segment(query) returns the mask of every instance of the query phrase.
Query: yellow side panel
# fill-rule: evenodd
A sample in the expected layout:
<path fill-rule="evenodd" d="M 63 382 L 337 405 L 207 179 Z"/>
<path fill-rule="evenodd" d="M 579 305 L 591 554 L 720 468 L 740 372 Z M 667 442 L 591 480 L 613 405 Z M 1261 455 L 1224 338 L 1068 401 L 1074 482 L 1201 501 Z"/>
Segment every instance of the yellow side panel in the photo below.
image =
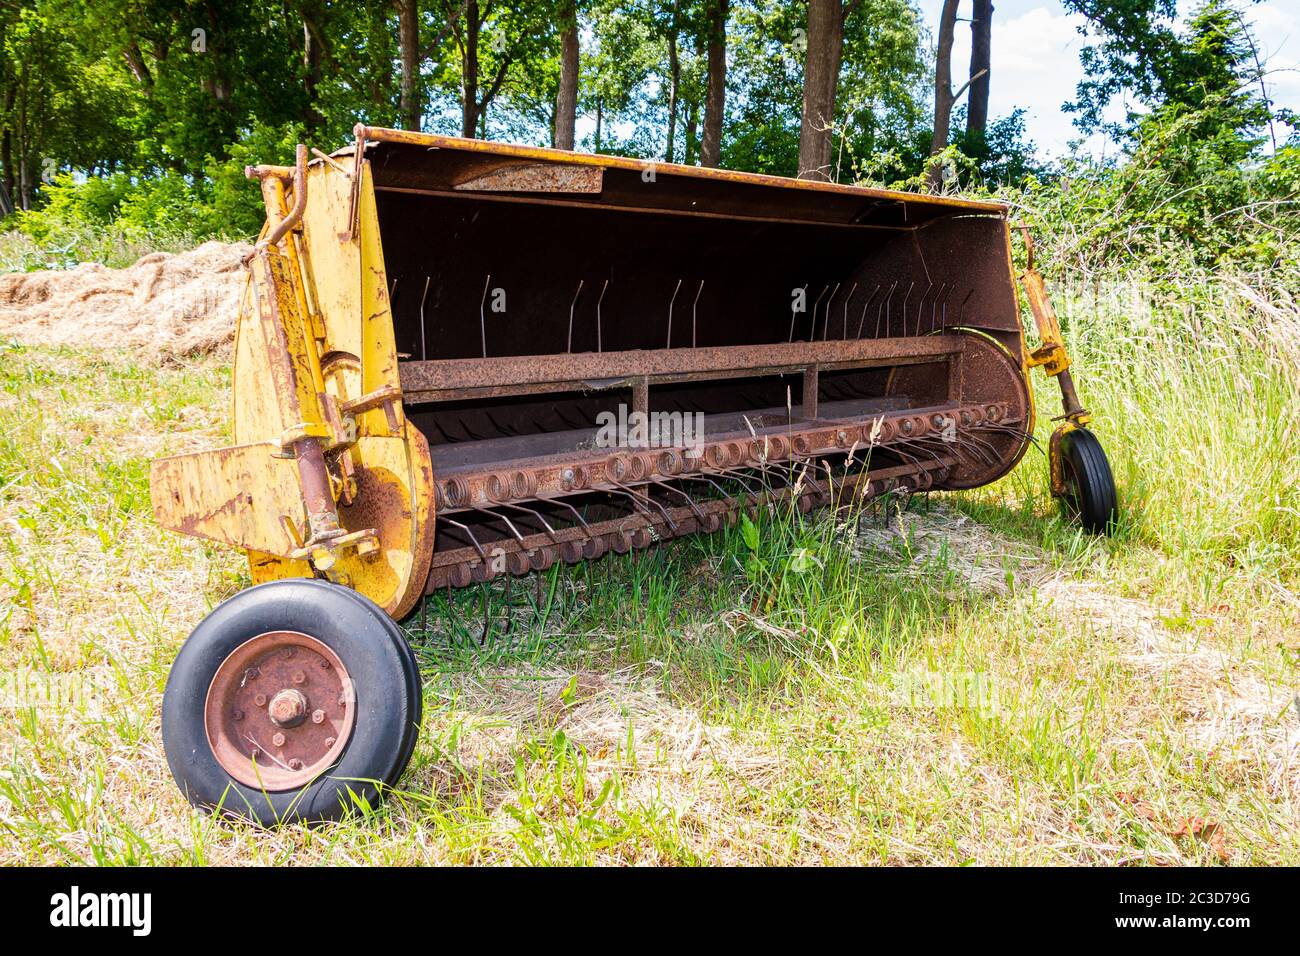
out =
<path fill-rule="evenodd" d="M 153 461 L 150 480 L 153 511 L 160 527 L 246 549 L 254 549 L 286 556 L 297 546 L 280 517 L 288 516 L 300 527 L 305 518 L 294 461 L 273 457 L 274 447 L 263 444 L 237 446 L 180 455 Z"/>
<path fill-rule="evenodd" d="M 348 226 L 351 178 L 323 163 L 308 169 L 308 201 L 303 222 L 306 275 L 325 327 L 325 340 L 322 364 L 326 390 L 342 403 L 386 386 L 398 386 L 397 362 L 384 263 L 369 164 L 364 165 L 359 201 L 359 229 L 350 243 L 342 240 Z M 422 594 L 433 547 L 433 485 L 427 445 L 423 435 L 406 421 L 399 402 L 391 407 L 398 426 L 394 434 L 383 407 L 357 415 L 358 439 L 350 451 L 357 486 L 353 503 L 339 506 L 340 525 L 349 532 L 375 528 L 381 545 L 377 554 L 362 557 L 352 550 L 343 553 L 329 575 L 369 597 L 396 618 L 408 612 Z M 312 573 L 306 562 L 285 560 L 264 549 L 249 552 L 250 570 L 254 583 Z M 248 402 L 243 411 L 247 419 L 259 414 L 257 401 Z M 246 375 L 237 363 L 235 388 L 241 391 Z"/>
<path fill-rule="evenodd" d="M 267 440 L 280 435 L 293 423 L 286 420 L 277 400 L 273 383 L 267 371 L 269 365 L 265 340 L 256 311 L 251 276 L 242 301 L 236 332 L 233 363 L 232 426 L 236 444 L 248 444 Z"/>

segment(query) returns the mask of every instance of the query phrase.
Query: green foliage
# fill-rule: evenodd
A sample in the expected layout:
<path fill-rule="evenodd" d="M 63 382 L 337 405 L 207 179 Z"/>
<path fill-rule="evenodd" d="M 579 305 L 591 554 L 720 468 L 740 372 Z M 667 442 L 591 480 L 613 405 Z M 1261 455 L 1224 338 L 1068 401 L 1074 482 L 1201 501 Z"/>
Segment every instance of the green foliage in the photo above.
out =
<path fill-rule="evenodd" d="M 1031 180 L 1022 199 L 1042 233 L 1055 237 L 1057 264 L 1090 271 L 1146 265 L 1173 277 L 1189 269 L 1237 265 L 1253 270 L 1270 270 L 1293 253 L 1300 226 L 1295 207 L 1300 198 L 1300 141 L 1282 142 L 1275 151 L 1263 149 L 1278 125 L 1258 90 L 1252 42 L 1243 21 L 1233 8 L 1216 0 L 1203 6 L 1189 23 L 1175 56 L 1181 72 L 1166 65 L 1161 75 L 1163 99 L 1136 120 L 1124 139 L 1124 161 L 1110 167 L 1078 160 L 1066 161 L 1053 179 Z"/>

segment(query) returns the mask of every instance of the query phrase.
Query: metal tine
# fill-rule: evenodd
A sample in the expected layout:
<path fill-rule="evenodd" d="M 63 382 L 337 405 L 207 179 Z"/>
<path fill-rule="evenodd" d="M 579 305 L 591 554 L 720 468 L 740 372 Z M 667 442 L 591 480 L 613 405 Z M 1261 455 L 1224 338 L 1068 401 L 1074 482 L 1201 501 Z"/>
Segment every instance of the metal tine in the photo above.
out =
<path fill-rule="evenodd" d="M 575 309 L 583 287 L 584 281 L 580 279 L 574 296 L 571 302 L 569 313 L 569 318 L 567 352 L 572 354 L 572 342 L 574 315 Z"/>
<path fill-rule="evenodd" d="M 489 560 L 488 555 L 475 536 L 469 527 L 459 522 L 442 515 L 438 515 L 438 519 L 446 522 L 465 531 L 473 546 L 486 564 Z"/>
<path fill-rule="evenodd" d="M 482 354 L 485 359 L 487 356 L 486 342 L 485 319 L 484 313 L 486 300 L 490 285 L 490 274 L 488 274 L 486 280 L 480 306 L 480 320 L 482 344 Z"/>
<path fill-rule="evenodd" d="M 948 300 L 955 288 L 955 283 L 947 283 L 947 291 L 943 294 L 940 303 L 939 325 L 935 327 L 935 331 L 947 327 L 947 304 Z"/>
<path fill-rule="evenodd" d="M 640 495 L 623 485 L 616 485 L 615 491 L 624 495 L 636 504 L 641 501 L 647 502 L 659 510 L 668 526 L 676 534 L 678 526 L 673 521 L 667 511 L 662 505 L 645 495 Z M 640 510 L 649 518 L 649 513 L 643 506 Z"/>
<path fill-rule="evenodd" d="M 699 287 L 692 305 L 692 348 L 696 348 L 696 308 L 704 286 L 705 280 L 701 278 Z"/>
<path fill-rule="evenodd" d="M 788 341 L 792 343 L 795 324 L 797 314 L 792 300 L 791 307 L 791 321 Z M 808 285 L 806 283 L 803 287 L 799 287 L 805 294 L 805 302 Z"/>
<path fill-rule="evenodd" d="M 858 287 L 858 283 L 855 281 L 846 298 L 843 307 L 843 317 L 842 340 L 847 340 L 848 307 Z"/>
<path fill-rule="evenodd" d="M 728 469 L 718 469 L 717 473 L 725 476 L 741 484 L 744 489 L 746 494 L 758 494 L 750 488 L 748 481 L 758 481 L 752 475 L 741 472 L 740 469 L 730 468 Z"/>
<path fill-rule="evenodd" d="M 603 283 L 600 295 L 598 299 L 596 310 L 597 328 L 597 352 L 603 351 L 602 344 L 602 322 L 601 309 L 606 290 L 609 283 L 608 277 Z"/>
<path fill-rule="evenodd" d="M 522 546 L 524 543 L 524 539 L 514 524 L 507 516 L 499 514 L 489 509 L 479 505 L 473 505 L 474 509 L 490 516 L 498 518 L 504 522 Z"/>
<path fill-rule="evenodd" d="M 966 455 L 973 449 L 977 452 L 975 456 L 985 464 L 992 465 L 997 457 L 987 457 L 992 454 L 991 447 L 987 455 L 983 450 L 979 448 L 980 441 L 966 432 L 951 442 L 931 437 L 914 440 L 917 445 L 924 447 L 928 450 L 933 448 L 940 450 L 950 449 L 961 455 Z M 937 455 L 937 451 L 930 452 Z"/>
<path fill-rule="evenodd" d="M 679 476 L 680 480 L 686 480 L 701 481 L 709 484 L 722 495 L 724 499 L 732 497 L 729 493 L 716 482 L 711 479 L 708 476 L 702 475 L 695 475 Z"/>
<path fill-rule="evenodd" d="M 682 489 L 656 478 L 650 478 L 651 482 L 660 486 L 666 490 L 681 496 L 686 502 L 687 506 L 699 521 L 703 522 L 704 518 L 703 513 L 699 511 L 692 497 Z"/>
<path fill-rule="evenodd" d="M 547 533 L 556 544 L 560 543 L 557 537 L 554 529 L 546 520 L 542 514 L 533 509 L 511 502 L 502 502 L 501 504 L 506 507 L 510 507 L 532 515 L 537 518 L 540 523 L 545 529 Z"/>
<path fill-rule="evenodd" d="M 963 299 L 959 308 L 957 319 L 957 323 L 960 327 L 967 303 L 973 295 L 974 289 L 972 288 Z"/>
<path fill-rule="evenodd" d="M 960 454 L 969 454 L 974 451 L 974 456 L 986 465 L 992 466 L 998 462 L 999 458 L 992 444 L 969 432 L 960 435 L 955 443 Z"/>
<path fill-rule="evenodd" d="M 829 288 L 829 284 L 823 286 L 823 289 L 814 304 L 812 312 L 812 332 L 810 337 L 810 341 L 815 339 L 815 327 L 817 320 L 817 315 L 820 305 L 822 299 L 825 295 Z"/>
<path fill-rule="evenodd" d="M 670 302 L 668 314 L 667 339 L 666 348 L 671 350 L 671 339 L 672 329 L 673 309 L 675 304 L 675 300 L 680 290 L 683 280 L 679 278 Z"/>
<path fill-rule="evenodd" d="M 978 428 L 972 428 L 962 432 L 959 440 L 967 440 L 976 444 L 985 449 L 990 457 L 989 464 L 993 464 L 999 457 L 996 450 L 991 442 L 981 437 L 977 434 Z"/>
<path fill-rule="evenodd" d="M 902 334 L 906 336 L 906 326 L 907 306 L 912 291 L 915 286 L 915 280 L 909 284 L 909 286 L 904 297 L 901 310 L 902 314 Z M 887 336 L 892 329 L 887 322 Z"/>
<path fill-rule="evenodd" d="M 425 318 L 425 303 L 431 279 L 432 278 L 427 276 L 419 308 L 420 326 L 421 360 L 427 360 Z"/>
<path fill-rule="evenodd" d="M 875 334 L 876 339 L 880 338 L 881 321 L 882 311 L 886 319 L 885 327 L 887 335 L 889 326 L 888 316 L 893 294 L 898 284 L 898 279 L 891 284 L 886 297 L 881 302 L 878 308 L 877 320 Z"/>
<path fill-rule="evenodd" d="M 595 536 L 586 520 L 576 508 L 560 497 L 553 497 L 544 499 L 550 503 L 558 504 L 566 508 L 573 513 L 579 524 L 587 535 L 589 540 L 594 540 Z"/>
<path fill-rule="evenodd" d="M 937 463 L 942 464 L 942 459 L 936 452 L 922 444 L 923 439 L 911 439 L 900 442 L 908 447 L 916 450 L 929 456 Z"/>
<path fill-rule="evenodd" d="M 837 282 L 829 298 L 826 303 L 826 308 L 823 321 L 824 329 L 823 337 L 824 341 L 828 337 L 829 315 L 834 299 L 842 286 L 842 282 Z M 810 341 L 816 342 L 815 330 L 816 318 L 814 315 L 814 321 L 812 333 Z"/>
<path fill-rule="evenodd" d="M 931 305 L 931 316 L 930 331 L 937 331 L 936 321 L 938 312 L 938 307 L 940 300 L 941 296 L 946 304 L 946 294 L 944 290 L 949 288 L 949 283 L 941 283 L 939 292 L 936 296 Z"/>
<path fill-rule="evenodd" d="M 918 316 L 915 335 L 919 337 L 922 316 L 925 300 L 934 286 L 933 281 L 929 282 L 918 303 Z M 904 335 L 906 335 L 906 323 L 904 317 Z"/>
<path fill-rule="evenodd" d="M 864 303 L 857 332 L 855 338 L 860 339 L 861 337 L 867 311 L 876 294 L 880 292 L 882 285 L 878 284 L 868 297 Z"/>

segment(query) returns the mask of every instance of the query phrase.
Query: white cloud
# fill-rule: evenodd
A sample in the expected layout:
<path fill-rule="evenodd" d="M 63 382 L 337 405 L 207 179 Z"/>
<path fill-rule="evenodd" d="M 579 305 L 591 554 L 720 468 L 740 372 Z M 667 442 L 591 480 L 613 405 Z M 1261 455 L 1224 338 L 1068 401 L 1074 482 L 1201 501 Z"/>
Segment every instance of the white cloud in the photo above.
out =
<path fill-rule="evenodd" d="M 993 117 L 1005 116 L 1018 106 L 1026 109 L 1027 134 L 1045 155 L 1059 155 L 1067 150 L 1069 141 L 1078 137 L 1070 114 L 1063 113 L 1063 104 L 1073 99 L 1077 83 L 1084 77 L 1078 54 L 1085 41 L 1076 30 L 1083 18 L 1066 13 L 1060 3 L 1037 0 L 995 0 L 989 111 Z M 1300 0 L 1273 0 L 1245 6 L 1244 10 L 1268 63 L 1270 92 L 1276 105 L 1300 110 Z M 958 22 L 953 51 L 954 76 L 965 76 L 969 60 L 970 32 L 967 22 Z M 936 32 L 942 0 L 917 0 L 923 20 L 932 32 Z M 970 17 L 970 5 L 964 1 L 959 9 L 960 17 Z M 1123 106 L 1113 103 L 1111 116 L 1123 117 Z M 1190 11 L 1190 1 L 1180 5 Z"/>

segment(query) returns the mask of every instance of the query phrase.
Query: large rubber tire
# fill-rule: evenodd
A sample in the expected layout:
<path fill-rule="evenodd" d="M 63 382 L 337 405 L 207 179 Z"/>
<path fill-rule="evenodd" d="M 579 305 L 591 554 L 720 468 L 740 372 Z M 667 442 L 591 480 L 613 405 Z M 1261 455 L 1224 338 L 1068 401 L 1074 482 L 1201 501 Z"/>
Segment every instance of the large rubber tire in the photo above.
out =
<path fill-rule="evenodd" d="M 1105 533 L 1112 529 L 1118 519 L 1118 498 L 1112 471 L 1108 459 L 1100 442 L 1092 432 L 1083 428 L 1077 428 L 1062 434 L 1058 447 L 1065 486 L 1062 502 L 1067 514 L 1091 533 Z"/>
<path fill-rule="evenodd" d="M 239 593 L 215 608 L 190 634 L 172 666 L 163 700 L 162 729 L 164 748 L 174 779 L 192 804 L 269 826 L 295 822 L 321 823 L 342 818 L 354 804 L 352 793 L 376 807 L 385 789 L 398 781 L 410 758 L 418 735 L 422 709 L 421 681 L 415 659 L 397 625 L 377 605 L 349 589 L 314 579 L 287 579 L 262 584 Z M 348 740 L 331 768 L 304 787 L 271 792 L 250 787 L 232 778 L 218 761 L 209 742 L 204 719 L 205 698 L 218 668 L 235 649 L 256 636 L 277 630 L 303 633 L 330 647 L 350 675 L 355 695 L 355 720 Z"/>

